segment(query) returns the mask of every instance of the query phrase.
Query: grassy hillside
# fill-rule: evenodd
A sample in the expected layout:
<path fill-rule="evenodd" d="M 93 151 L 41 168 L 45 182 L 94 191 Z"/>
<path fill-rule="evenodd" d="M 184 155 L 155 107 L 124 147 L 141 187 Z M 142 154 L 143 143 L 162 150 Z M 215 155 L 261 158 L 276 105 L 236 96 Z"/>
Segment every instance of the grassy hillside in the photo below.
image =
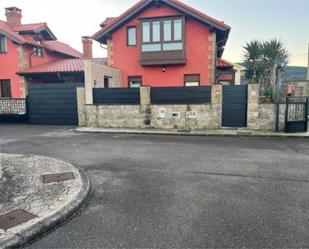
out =
<path fill-rule="evenodd" d="M 287 83 L 293 81 L 304 80 L 306 79 L 307 69 L 306 67 L 290 66 L 288 66 L 286 70 L 285 75 L 283 81 L 283 83 Z"/>

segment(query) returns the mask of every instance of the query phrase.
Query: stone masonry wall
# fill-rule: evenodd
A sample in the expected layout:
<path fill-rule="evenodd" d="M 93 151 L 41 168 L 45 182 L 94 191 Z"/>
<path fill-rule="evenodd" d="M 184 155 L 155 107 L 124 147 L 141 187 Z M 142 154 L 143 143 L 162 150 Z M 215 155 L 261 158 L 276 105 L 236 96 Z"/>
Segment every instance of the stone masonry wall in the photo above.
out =
<path fill-rule="evenodd" d="M 2 100 L 0 97 L 0 115 L 3 114 L 25 114 L 26 112 L 26 103 L 25 99 L 7 99 L 3 98 Z"/>
<path fill-rule="evenodd" d="M 79 126 L 111 128 L 145 128 L 168 129 L 190 130 L 215 129 L 220 129 L 222 120 L 222 86 L 218 85 L 212 85 L 212 103 L 195 105 L 151 105 L 149 96 L 150 92 L 147 87 L 141 87 L 141 105 L 99 105 L 87 104 L 85 100 L 85 89 L 81 88 L 78 89 Z M 247 128 L 251 130 L 275 131 L 275 104 L 259 104 L 259 85 L 248 85 L 248 97 Z M 280 130 L 284 130 L 285 114 L 285 104 L 280 104 Z"/>
<path fill-rule="evenodd" d="M 149 98 L 145 97 L 147 90 L 141 88 L 141 105 L 89 105 L 85 104 L 85 94 L 83 88 L 79 88 L 77 92 L 78 98 L 79 126 L 83 126 L 112 128 L 140 128 L 177 129 L 189 130 L 196 129 L 219 129 L 221 125 L 221 99 L 222 87 L 219 86 L 214 87 L 213 100 L 213 104 L 193 105 L 153 105 L 149 104 Z"/>
<path fill-rule="evenodd" d="M 248 129 L 252 130 L 275 131 L 276 109 L 276 105 L 273 103 L 259 103 L 259 85 L 255 84 L 248 84 L 248 104 L 247 121 Z M 280 113 L 279 129 L 282 131 L 285 127 L 285 110 L 286 104 L 280 104 Z"/>

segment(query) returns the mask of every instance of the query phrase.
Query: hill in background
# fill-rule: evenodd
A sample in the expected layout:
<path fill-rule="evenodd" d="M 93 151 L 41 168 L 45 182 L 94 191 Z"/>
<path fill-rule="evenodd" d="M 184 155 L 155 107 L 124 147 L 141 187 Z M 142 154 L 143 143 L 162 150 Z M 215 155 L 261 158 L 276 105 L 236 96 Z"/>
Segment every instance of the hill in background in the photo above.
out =
<path fill-rule="evenodd" d="M 286 69 L 286 71 L 283 79 L 283 83 L 287 84 L 288 83 L 292 81 L 296 81 L 305 80 L 306 78 L 307 73 L 307 69 L 306 67 L 294 66 L 288 66 Z"/>

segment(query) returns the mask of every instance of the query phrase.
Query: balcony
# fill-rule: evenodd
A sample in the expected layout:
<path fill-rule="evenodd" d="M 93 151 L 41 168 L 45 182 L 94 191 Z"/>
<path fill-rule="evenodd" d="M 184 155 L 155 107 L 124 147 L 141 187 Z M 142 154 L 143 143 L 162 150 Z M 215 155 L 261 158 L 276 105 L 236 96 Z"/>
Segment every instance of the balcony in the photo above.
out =
<path fill-rule="evenodd" d="M 140 63 L 142 66 L 167 65 L 186 64 L 185 47 L 185 18 L 182 16 L 175 16 L 173 17 L 158 18 L 148 19 L 143 19 L 141 22 L 142 31 L 141 34 L 141 42 L 142 40 L 140 55 Z"/>
<path fill-rule="evenodd" d="M 161 65 L 174 65 L 185 64 L 186 62 L 185 52 L 184 50 L 180 50 L 166 51 L 160 50 L 162 51 L 146 51 L 148 52 L 143 51 L 141 52 L 141 56 L 140 63 L 142 66 Z"/>

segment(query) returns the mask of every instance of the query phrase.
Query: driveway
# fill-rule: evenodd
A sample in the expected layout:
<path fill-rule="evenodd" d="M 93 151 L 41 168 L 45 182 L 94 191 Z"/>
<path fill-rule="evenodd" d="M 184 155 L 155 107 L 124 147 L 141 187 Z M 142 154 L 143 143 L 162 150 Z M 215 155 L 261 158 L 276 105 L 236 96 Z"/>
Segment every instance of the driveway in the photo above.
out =
<path fill-rule="evenodd" d="M 37 154 L 66 160 L 84 168 L 92 181 L 93 190 L 89 201 L 79 214 L 54 231 L 25 247 L 27 248 L 170 248 L 309 248 L 309 139 L 207 137 L 155 136 L 129 135 L 77 134 L 68 127 L 60 127 L 12 125 L 0 125 L 0 152 L 8 153 Z"/>

